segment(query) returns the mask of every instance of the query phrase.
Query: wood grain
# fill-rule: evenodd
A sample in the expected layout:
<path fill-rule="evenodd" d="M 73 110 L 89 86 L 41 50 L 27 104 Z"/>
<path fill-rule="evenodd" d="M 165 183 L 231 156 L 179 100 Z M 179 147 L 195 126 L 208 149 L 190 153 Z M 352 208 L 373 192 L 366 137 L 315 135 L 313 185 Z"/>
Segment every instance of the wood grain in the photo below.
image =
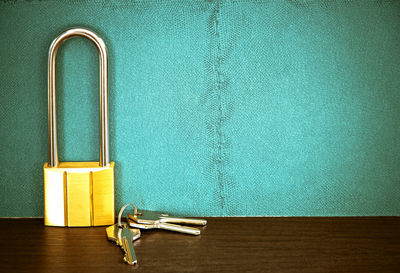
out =
<path fill-rule="evenodd" d="M 133 268 L 123 262 L 121 250 L 106 239 L 104 227 L 72 228 L 44 227 L 42 219 L 0 219 L 1 248 L 0 253 L 0 272 L 7 272 L 169 272 L 353 272 L 400 272 L 400 217 L 338 217 L 334 218 L 318 217 L 286 217 L 287 218 L 208 218 L 209 222 L 202 235 L 193 236 L 164 231 L 144 231 L 141 238 L 134 243 L 139 265 Z"/>

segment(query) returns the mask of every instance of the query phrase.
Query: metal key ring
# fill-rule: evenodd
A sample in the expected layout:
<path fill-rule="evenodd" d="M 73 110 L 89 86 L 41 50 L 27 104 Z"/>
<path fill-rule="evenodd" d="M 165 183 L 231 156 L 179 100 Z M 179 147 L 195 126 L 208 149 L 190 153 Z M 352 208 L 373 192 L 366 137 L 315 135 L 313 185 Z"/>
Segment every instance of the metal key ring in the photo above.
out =
<path fill-rule="evenodd" d="M 134 208 L 134 212 L 135 216 L 137 214 L 137 210 L 136 205 L 135 207 L 132 203 L 128 203 L 124 205 L 120 210 L 118 216 L 118 227 L 122 228 L 123 227 L 121 221 L 122 214 L 126 207 L 130 205 Z"/>

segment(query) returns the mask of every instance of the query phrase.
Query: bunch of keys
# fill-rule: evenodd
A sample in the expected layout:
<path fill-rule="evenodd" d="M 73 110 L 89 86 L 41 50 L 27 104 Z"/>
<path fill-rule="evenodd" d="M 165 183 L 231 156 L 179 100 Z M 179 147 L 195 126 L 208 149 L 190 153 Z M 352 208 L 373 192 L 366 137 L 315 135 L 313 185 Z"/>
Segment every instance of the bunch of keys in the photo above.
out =
<path fill-rule="evenodd" d="M 161 229 L 183 233 L 193 235 L 200 235 L 201 232 L 200 229 L 191 227 L 178 225 L 181 224 L 203 226 L 207 225 L 207 220 L 203 219 L 196 219 L 182 218 L 174 216 L 170 216 L 166 214 L 159 212 L 143 210 L 138 211 L 135 206 L 134 214 L 129 214 L 128 217 L 129 226 L 133 228 L 144 229 Z"/>
<path fill-rule="evenodd" d="M 131 265 L 137 264 L 137 260 L 135 252 L 133 246 L 133 241 L 134 241 L 140 238 L 141 234 L 140 230 L 136 228 L 130 228 L 126 222 L 121 222 L 121 218 L 123 212 L 127 206 L 132 205 L 136 211 L 136 207 L 129 203 L 123 206 L 120 211 L 118 217 L 118 223 L 113 225 L 106 228 L 106 232 L 108 240 L 112 241 L 124 251 L 124 261 Z"/>
<path fill-rule="evenodd" d="M 207 220 L 201 219 L 193 219 L 170 216 L 167 214 L 153 211 L 139 210 L 132 204 L 128 203 L 121 208 L 118 217 L 118 223 L 108 227 L 106 229 L 107 238 L 121 247 L 125 254 L 124 259 L 129 265 L 135 265 L 137 262 L 136 256 L 133 247 L 133 241 L 139 239 L 141 235 L 140 229 L 162 229 L 193 235 L 200 235 L 200 229 L 186 226 L 182 226 L 178 224 L 204 226 L 207 224 Z M 126 222 L 121 222 L 122 213 L 129 204 L 134 208 L 134 214 L 129 214 Z"/>

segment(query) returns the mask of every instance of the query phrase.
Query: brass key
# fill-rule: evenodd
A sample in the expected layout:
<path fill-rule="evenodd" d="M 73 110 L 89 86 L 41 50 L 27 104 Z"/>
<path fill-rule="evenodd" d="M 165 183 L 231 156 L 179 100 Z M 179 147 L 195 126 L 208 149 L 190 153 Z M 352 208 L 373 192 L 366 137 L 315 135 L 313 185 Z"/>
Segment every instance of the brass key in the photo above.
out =
<path fill-rule="evenodd" d="M 136 265 L 137 261 L 136 255 L 133 246 L 133 241 L 139 239 L 141 235 L 140 230 L 135 228 L 129 228 L 126 223 L 121 223 L 122 227 L 117 226 L 120 224 L 115 224 L 106 228 L 107 238 L 115 243 L 122 248 L 125 254 L 124 257 L 124 261 L 131 265 Z"/>

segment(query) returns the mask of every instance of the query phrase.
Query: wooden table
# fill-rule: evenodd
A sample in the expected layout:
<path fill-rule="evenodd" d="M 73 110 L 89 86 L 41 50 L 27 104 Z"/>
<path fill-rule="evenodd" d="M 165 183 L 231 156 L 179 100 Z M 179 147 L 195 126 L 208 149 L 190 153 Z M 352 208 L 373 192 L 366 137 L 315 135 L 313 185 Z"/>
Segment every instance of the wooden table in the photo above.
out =
<path fill-rule="evenodd" d="M 164 231 L 142 231 L 142 237 L 134 243 L 139 265 L 135 268 L 124 263 L 122 251 L 106 239 L 104 227 L 88 228 L 67 228 L 43 227 L 43 219 L 0 219 L 1 248 L 0 253 L 0 272 L 28 271 L 33 272 L 167 272 L 351 272 L 400 272 L 400 217 L 340 217 L 336 218 L 314 217 L 303 218 L 295 217 L 264 218 L 208 218 L 209 223 L 200 236 L 193 236 Z"/>

